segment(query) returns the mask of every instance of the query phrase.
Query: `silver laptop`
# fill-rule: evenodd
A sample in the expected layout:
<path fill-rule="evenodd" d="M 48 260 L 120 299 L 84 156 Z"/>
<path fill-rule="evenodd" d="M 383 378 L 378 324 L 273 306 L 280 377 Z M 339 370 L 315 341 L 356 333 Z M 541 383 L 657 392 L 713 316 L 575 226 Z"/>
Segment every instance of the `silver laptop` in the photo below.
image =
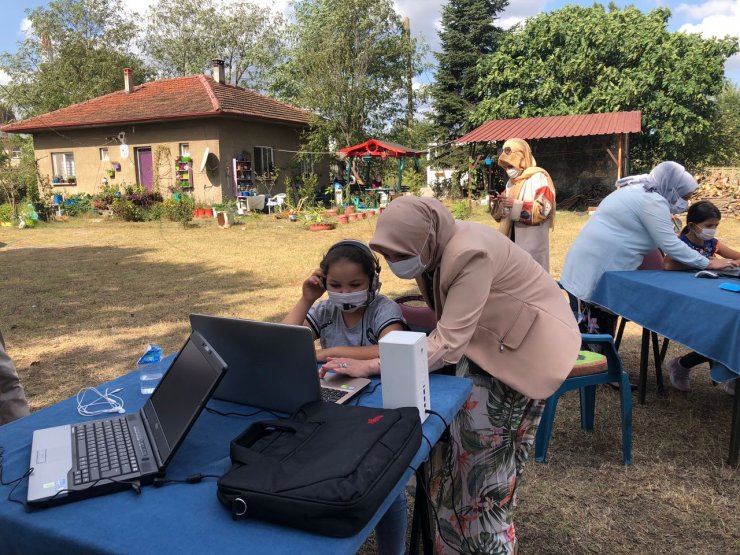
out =
<path fill-rule="evenodd" d="M 226 364 L 201 335 L 193 332 L 144 406 L 136 413 L 37 430 L 33 434 L 30 466 L 33 470 L 29 477 L 28 504 L 44 506 L 99 495 L 110 491 L 129 488 L 137 489 L 141 483 L 146 483 L 163 471 L 184 439 L 226 371 Z"/>
<path fill-rule="evenodd" d="M 197 314 L 190 314 L 191 329 L 201 333 L 228 364 L 230 371 L 213 394 L 213 398 L 288 413 L 293 413 L 306 403 L 321 399 L 342 404 L 347 402 L 370 383 L 369 379 L 348 377 L 330 372 L 323 380 L 319 379 L 312 332 L 307 327 Z"/>

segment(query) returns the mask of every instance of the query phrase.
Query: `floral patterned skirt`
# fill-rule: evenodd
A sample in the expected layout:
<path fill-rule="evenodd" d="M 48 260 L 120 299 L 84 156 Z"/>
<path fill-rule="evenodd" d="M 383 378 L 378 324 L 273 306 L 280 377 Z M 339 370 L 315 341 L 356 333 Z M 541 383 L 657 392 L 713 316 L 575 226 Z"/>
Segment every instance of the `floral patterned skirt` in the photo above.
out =
<path fill-rule="evenodd" d="M 435 503 L 439 524 L 434 550 L 438 553 L 466 553 L 507 554 L 513 552 L 516 539 L 512 513 L 516 503 L 516 489 L 532 446 L 544 406 L 545 400 L 532 400 L 479 369 L 473 362 L 463 358 L 457 365 L 457 375 L 469 377 L 474 383 L 470 396 L 450 426 L 450 440 L 449 444 L 439 443 L 432 455 L 430 494 Z"/>

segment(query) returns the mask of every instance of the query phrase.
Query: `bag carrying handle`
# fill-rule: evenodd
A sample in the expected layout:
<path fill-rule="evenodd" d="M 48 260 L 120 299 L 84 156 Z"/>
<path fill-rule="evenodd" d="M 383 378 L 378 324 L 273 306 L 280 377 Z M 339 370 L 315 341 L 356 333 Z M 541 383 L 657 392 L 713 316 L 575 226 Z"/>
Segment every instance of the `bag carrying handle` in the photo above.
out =
<path fill-rule="evenodd" d="M 230 448 L 230 456 L 232 463 L 237 463 L 245 464 L 248 462 L 262 459 L 265 457 L 249 448 L 258 440 L 274 432 L 286 432 L 297 434 L 299 429 L 290 421 L 282 420 L 276 420 L 252 423 L 247 430 L 231 441 Z"/>

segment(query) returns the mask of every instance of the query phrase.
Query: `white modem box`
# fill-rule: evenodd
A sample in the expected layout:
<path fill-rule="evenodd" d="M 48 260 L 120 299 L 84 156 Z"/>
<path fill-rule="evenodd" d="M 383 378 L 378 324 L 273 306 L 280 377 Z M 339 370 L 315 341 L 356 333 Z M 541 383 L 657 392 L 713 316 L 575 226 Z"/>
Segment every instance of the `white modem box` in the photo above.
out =
<path fill-rule="evenodd" d="M 426 411 L 431 408 L 430 401 L 429 380 L 427 350 L 427 338 L 424 333 L 404 331 L 392 331 L 379 340 L 379 345 L 383 408 L 414 407 L 418 408 L 421 421 L 424 422 L 428 415 Z"/>

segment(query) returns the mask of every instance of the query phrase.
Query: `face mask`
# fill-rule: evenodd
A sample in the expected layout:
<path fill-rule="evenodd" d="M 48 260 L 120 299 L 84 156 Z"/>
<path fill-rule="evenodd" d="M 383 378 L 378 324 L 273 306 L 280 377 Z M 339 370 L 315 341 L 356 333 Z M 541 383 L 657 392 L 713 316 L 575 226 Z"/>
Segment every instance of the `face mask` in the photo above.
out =
<path fill-rule="evenodd" d="M 716 229 L 704 229 L 697 227 L 694 230 L 695 235 L 700 239 L 705 241 L 713 239 L 715 237 Z"/>
<path fill-rule="evenodd" d="M 353 312 L 366 305 L 368 298 L 368 290 L 362 290 L 348 293 L 344 293 L 328 291 L 328 297 L 330 302 L 339 308 L 344 312 Z"/>
<path fill-rule="evenodd" d="M 393 274 L 402 279 L 411 279 L 417 277 L 425 270 L 425 266 L 421 261 L 421 256 L 417 254 L 417 256 L 403 260 L 392 262 L 386 258 L 386 262 L 388 263 L 389 267 Z"/>
<path fill-rule="evenodd" d="M 670 210 L 671 214 L 678 214 L 686 212 L 688 208 L 688 201 L 680 197 L 676 202 L 671 205 Z"/>
<path fill-rule="evenodd" d="M 507 175 L 511 178 L 515 178 L 522 174 L 522 170 L 517 169 L 515 168 L 510 168 L 506 170 Z"/>

